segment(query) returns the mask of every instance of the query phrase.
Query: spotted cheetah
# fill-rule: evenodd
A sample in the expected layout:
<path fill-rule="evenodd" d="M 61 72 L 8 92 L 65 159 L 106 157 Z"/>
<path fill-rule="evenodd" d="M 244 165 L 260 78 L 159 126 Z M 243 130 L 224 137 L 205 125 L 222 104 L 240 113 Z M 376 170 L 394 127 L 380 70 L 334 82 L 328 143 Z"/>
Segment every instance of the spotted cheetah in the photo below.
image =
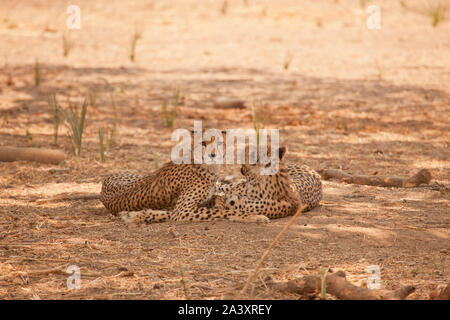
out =
<path fill-rule="evenodd" d="M 268 218 L 263 215 L 255 214 L 241 210 L 228 210 L 218 207 L 210 207 L 203 205 L 209 202 L 215 191 L 215 187 L 220 173 L 221 166 L 217 164 L 177 164 L 169 162 L 154 172 L 146 175 L 126 173 L 111 175 L 104 180 L 100 196 L 100 200 L 111 213 L 119 215 L 126 223 L 156 223 L 170 220 L 177 221 L 187 220 L 192 221 L 204 221 L 216 219 L 227 219 L 237 221 L 244 221 L 267 222 Z M 204 141 L 203 146 L 207 145 Z"/>
<path fill-rule="evenodd" d="M 294 214 L 299 208 L 303 211 L 307 211 L 312 209 L 318 205 L 322 197 L 322 184 L 319 174 L 307 166 L 294 163 L 284 164 L 283 157 L 286 152 L 286 147 L 281 147 L 278 152 L 279 154 L 279 169 L 277 173 L 273 175 L 261 175 L 261 166 L 269 167 L 269 163 L 263 164 L 259 162 L 255 165 L 243 164 L 240 171 L 245 178 L 241 181 L 230 184 L 226 184 L 218 182 L 216 189 L 217 193 L 214 200 L 221 203 L 227 209 L 256 211 L 272 219 L 285 217 Z"/>

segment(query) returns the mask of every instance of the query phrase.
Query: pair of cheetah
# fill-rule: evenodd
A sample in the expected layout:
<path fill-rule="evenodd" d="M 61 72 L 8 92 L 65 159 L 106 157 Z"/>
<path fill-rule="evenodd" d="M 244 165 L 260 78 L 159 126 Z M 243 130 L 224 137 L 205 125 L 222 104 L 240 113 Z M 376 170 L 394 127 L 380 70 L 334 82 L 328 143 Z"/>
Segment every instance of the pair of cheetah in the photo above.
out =
<path fill-rule="evenodd" d="M 263 164 L 259 162 L 253 165 L 246 164 L 242 165 L 241 170 L 244 180 L 236 183 L 228 184 L 218 182 L 220 170 L 220 165 L 212 164 L 175 164 L 170 162 L 154 172 L 146 175 L 142 175 L 126 173 L 111 175 L 104 180 L 100 196 L 101 201 L 110 212 L 119 215 L 125 222 L 144 223 L 156 223 L 170 220 L 177 221 L 207 221 L 217 219 L 227 219 L 237 221 L 247 221 L 266 222 L 271 218 L 280 218 L 294 214 L 300 208 L 305 211 L 314 208 L 320 202 L 322 195 L 322 186 L 320 177 L 313 169 L 295 164 L 284 164 L 283 158 L 287 149 L 283 147 L 278 150 L 280 162 L 278 172 L 272 175 L 261 175 L 261 168 Z"/>
<path fill-rule="evenodd" d="M 284 164 L 283 158 L 286 152 L 286 148 L 282 147 L 277 151 L 280 159 L 278 172 L 272 175 L 265 175 L 261 174 L 261 168 L 271 165 L 258 162 L 252 165 L 248 164 L 242 165 L 241 172 L 244 177 L 241 181 L 230 184 L 218 183 L 216 188 L 217 196 L 220 200 L 222 206 L 227 209 L 240 210 L 253 214 L 258 213 L 272 219 L 285 217 L 293 214 L 299 209 L 306 211 L 310 210 L 318 205 L 322 197 L 322 185 L 320 177 L 318 173 L 306 166 L 293 163 Z"/>

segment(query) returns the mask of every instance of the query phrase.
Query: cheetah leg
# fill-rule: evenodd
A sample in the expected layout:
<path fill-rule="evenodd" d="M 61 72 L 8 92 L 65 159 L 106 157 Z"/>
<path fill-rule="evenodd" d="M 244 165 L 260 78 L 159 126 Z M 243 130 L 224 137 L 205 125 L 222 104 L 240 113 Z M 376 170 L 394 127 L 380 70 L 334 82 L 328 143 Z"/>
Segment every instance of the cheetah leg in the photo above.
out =
<path fill-rule="evenodd" d="M 202 188 L 197 188 L 197 192 L 188 190 L 178 198 L 177 204 L 171 216 L 172 220 L 179 221 L 209 221 L 217 219 L 225 219 L 244 222 L 267 222 L 268 218 L 262 215 L 255 217 L 255 215 L 251 215 L 240 210 L 227 210 L 215 207 L 211 208 L 207 207 L 199 207 L 199 204 L 203 203 L 208 196 L 207 192 L 198 192 Z"/>
<path fill-rule="evenodd" d="M 263 215 L 271 219 L 281 218 L 292 215 L 296 212 L 299 207 L 300 203 L 292 203 L 284 200 L 280 200 L 262 199 L 263 200 L 255 199 L 256 200 L 236 196 L 232 196 L 225 200 L 225 208 L 229 210 L 241 210 L 251 215 Z"/>
<path fill-rule="evenodd" d="M 123 211 L 119 213 L 119 217 L 126 223 L 131 224 L 138 224 L 147 223 L 145 224 L 164 222 L 170 220 L 170 214 L 168 211 L 160 210 L 145 209 L 140 211 Z"/>
<path fill-rule="evenodd" d="M 228 220 L 238 222 L 251 222 L 262 223 L 266 223 L 270 222 L 270 220 L 267 216 L 257 214 L 259 215 L 255 215 L 235 216 L 230 216 L 228 219 Z"/>
<path fill-rule="evenodd" d="M 192 206 L 190 207 L 184 207 L 183 213 L 177 213 L 173 220 L 178 221 L 190 221 L 194 222 L 205 221 L 210 221 L 220 219 L 224 219 L 232 221 L 241 222 L 251 222 L 264 223 L 269 222 L 269 218 L 263 215 L 254 215 L 245 213 L 240 211 L 220 209 L 218 208 L 198 207 Z"/>

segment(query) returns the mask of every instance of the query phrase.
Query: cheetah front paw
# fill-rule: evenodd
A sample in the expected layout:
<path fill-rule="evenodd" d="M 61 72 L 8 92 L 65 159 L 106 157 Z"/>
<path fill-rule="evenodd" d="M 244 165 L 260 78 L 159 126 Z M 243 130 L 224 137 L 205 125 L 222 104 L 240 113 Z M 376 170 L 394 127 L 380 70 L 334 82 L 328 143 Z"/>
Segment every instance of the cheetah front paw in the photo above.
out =
<path fill-rule="evenodd" d="M 122 211 L 123 212 L 119 212 L 118 215 L 122 221 L 128 224 L 136 223 L 136 217 L 138 212 L 134 212 Z"/>
<path fill-rule="evenodd" d="M 245 220 L 249 222 L 264 223 L 269 223 L 270 221 L 270 219 L 264 215 L 249 215 Z"/>

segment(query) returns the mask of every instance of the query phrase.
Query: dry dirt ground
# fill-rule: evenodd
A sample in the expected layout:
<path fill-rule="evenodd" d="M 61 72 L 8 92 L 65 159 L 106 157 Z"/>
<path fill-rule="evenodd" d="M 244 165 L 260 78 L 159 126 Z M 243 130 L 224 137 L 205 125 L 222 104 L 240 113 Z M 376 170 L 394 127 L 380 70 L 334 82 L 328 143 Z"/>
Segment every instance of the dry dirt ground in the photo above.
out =
<path fill-rule="evenodd" d="M 381 268 L 381 288 L 394 289 L 405 283 L 417 286 L 410 299 L 426 299 L 433 288 L 450 280 L 449 246 L 450 126 L 450 23 L 449 18 L 432 27 L 432 12 L 440 1 L 376 1 L 381 7 L 381 30 L 369 30 L 366 25 L 368 1 L 332 0 L 308 1 L 269 0 L 187 1 L 77 1 L 81 9 L 81 30 L 66 30 L 67 1 L 0 1 L 0 146 L 62 148 L 70 157 L 58 166 L 26 162 L 0 163 L 0 299 L 183 299 L 218 299 L 230 297 L 241 287 L 268 246 L 290 218 L 275 220 L 266 225 L 220 221 L 201 223 L 166 223 L 144 226 L 128 226 L 109 214 L 98 200 L 48 202 L 40 203 L 35 200 L 63 193 L 99 192 L 102 179 L 111 173 L 125 171 L 149 172 L 169 159 L 171 130 L 165 126 L 161 110 L 162 101 L 173 97 L 176 88 L 180 88 L 181 100 L 173 128 L 193 126 L 193 120 L 203 120 L 204 125 L 217 128 L 252 128 L 251 106 L 262 102 L 269 117 L 266 127 L 280 129 L 282 143 L 288 146 L 288 158 L 316 168 L 340 168 L 350 173 L 406 176 L 427 167 L 434 177 L 430 184 L 414 188 L 380 188 L 324 180 L 324 196 L 321 206 L 300 216 L 268 256 L 260 273 L 245 298 L 298 299 L 296 295 L 266 289 L 266 276 L 280 281 L 318 272 L 322 267 L 345 270 L 351 282 L 363 286 L 369 276 L 365 269 L 373 264 Z M 96 96 L 95 106 L 89 106 L 81 157 L 74 157 L 66 124 L 61 125 L 58 145 L 53 144 L 53 123 L 47 100 L 54 92 L 65 108 L 67 98 L 78 102 L 90 93 Z M 116 125 L 115 146 L 107 152 L 107 163 L 100 163 L 98 128 L 110 129 Z M 81 289 L 68 290 L 65 271 L 70 264 L 81 267 Z M 237 98 L 245 101 L 246 109 L 221 109 L 213 106 L 216 98 Z M 136 46 L 135 62 L 130 61 L 130 47 L 134 32 L 143 32 Z M 41 84 L 35 87 L 34 73 L 36 60 L 41 68 Z M 63 57 L 63 36 L 72 49 Z"/>

